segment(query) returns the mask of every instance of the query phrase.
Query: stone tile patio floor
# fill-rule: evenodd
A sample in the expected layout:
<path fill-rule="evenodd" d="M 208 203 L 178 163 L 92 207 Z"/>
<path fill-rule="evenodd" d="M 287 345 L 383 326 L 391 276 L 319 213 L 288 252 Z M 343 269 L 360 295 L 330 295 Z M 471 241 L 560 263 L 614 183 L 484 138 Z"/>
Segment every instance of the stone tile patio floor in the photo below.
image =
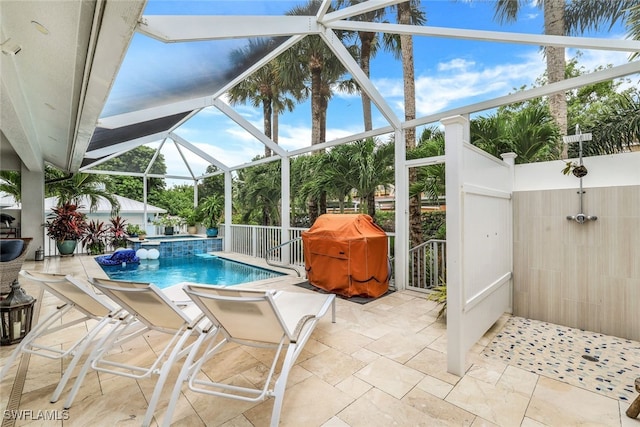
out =
<path fill-rule="evenodd" d="M 635 395 L 625 388 L 640 372 L 640 343 L 592 333 L 588 338 L 593 352 L 599 356 L 599 363 L 580 358 L 583 332 L 504 315 L 473 348 L 467 357 L 468 369 L 462 378 L 446 372 L 446 326 L 436 319 L 437 307 L 417 292 L 401 291 L 364 305 L 338 299 L 337 304 L 337 323 L 332 324 L 328 315 L 321 321 L 289 377 L 280 426 L 348 426 L 572 426 L 576 425 L 640 427 L 640 420 L 627 418 L 625 412 Z M 152 380 L 135 380 L 93 372 L 88 376 L 68 413 L 62 412 L 63 399 L 53 405 L 48 400 L 62 373 L 63 363 L 32 355 L 21 363 L 28 363 L 21 393 L 11 402 L 12 387 L 20 385 L 17 362 L 0 385 L 0 404 L 3 409 L 3 426 L 89 426 L 140 425 L 153 387 Z M 172 421 L 175 426 L 268 426 L 273 401 L 246 403 L 183 392 Z M 241 376 L 251 382 L 264 373 L 261 354 L 234 348 L 224 353 L 225 361 L 209 369 L 209 375 Z M 24 269 L 88 276 L 105 276 L 91 257 L 76 256 L 69 258 L 49 258 L 42 262 L 25 262 Z M 41 293 L 37 286 L 22 279 L 21 283 L 30 295 L 39 296 L 40 317 L 56 307 L 59 301 L 51 295 Z M 137 358 L 158 347 L 158 338 L 151 333 L 135 343 Z M 297 279 L 292 276 L 280 282 L 266 281 L 252 287 L 290 288 Z M 171 390 L 166 386 L 153 425 L 162 421 Z M 0 363 L 4 363 L 14 346 L 0 347 Z M 565 334 L 562 342 L 545 333 L 559 329 Z M 81 325 L 66 335 L 83 334 L 86 329 Z M 12 418 L 10 409 L 17 409 L 23 420 Z M 596 389 L 601 384 L 614 384 L 611 391 L 607 386 Z M 63 419 L 44 420 L 52 414 Z M 610 351 L 605 356 L 601 343 Z M 176 368 L 168 382 L 177 376 Z M 620 351 L 626 362 L 619 361 Z M 616 361 L 607 365 L 605 359 Z"/>

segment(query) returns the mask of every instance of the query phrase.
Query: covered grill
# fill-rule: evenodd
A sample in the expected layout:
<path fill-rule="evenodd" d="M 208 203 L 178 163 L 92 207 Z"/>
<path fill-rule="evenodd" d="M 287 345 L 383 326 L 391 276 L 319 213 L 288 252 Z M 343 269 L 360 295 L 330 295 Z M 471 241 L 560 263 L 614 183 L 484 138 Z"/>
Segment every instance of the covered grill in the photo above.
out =
<path fill-rule="evenodd" d="M 379 297 L 388 290 L 389 278 L 388 248 L 387 235 L 372 219 L 369 215 L 327 214 L 320 216 L 309 230 L 302 233 L 306 272 L 310 284 L 321 289 L 347 297 L 359 296 L 370 297 Z"/>

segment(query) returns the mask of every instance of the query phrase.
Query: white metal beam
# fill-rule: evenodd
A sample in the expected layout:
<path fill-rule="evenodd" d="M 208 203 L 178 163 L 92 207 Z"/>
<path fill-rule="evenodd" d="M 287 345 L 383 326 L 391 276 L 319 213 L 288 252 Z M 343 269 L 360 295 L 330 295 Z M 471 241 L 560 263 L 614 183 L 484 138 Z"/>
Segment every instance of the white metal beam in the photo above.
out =
<path fill-rule="evenodd" d="M 508 95 L 480 102 L 414 119 L 403 123 L 402 128 L 410 128 L 422 125 L 436 122 L 445 117 L 450 117 L 488 110 L 502 106 L 524 101 L 583 86 L 613 79 L 640 72 L 640 61 L 636 61 L 584 75 L 568 79 L 523 91 L 519 91 Z"/>
<path fill-rule="evenodd" d="M 294 150 L 288 151 L 288 156 L 291 157 L 328 148 L 346 143 L 377 136 L 391 133 L 395 131 L 390 125 L 385 127 L 376 129 L 351 135 L 347 137 L 340 138 L 330 141 Z"/>
<path fill-rule="evenodd" d="M 174 142 L 183 146 L 202 158 L 215 166 L 219 169 L 223 171 L 228 171 L 229 167 L 197 147 L 180 136 L 172 132 L 169 135 L 170 138 L 174 140 Z"/>
<path fill-rule="evenodd" d="M 214 96 L 205 96 L 198 98 L 190 99 L 141 110 L 100 118 L 98 121 L 98 126 L 109 129 L 112 129 L 165 117 L 187 111 L 199 110 L 212 105 Z"/>
<path fill-rule="evenodd" d="M 369 0 L 326 14 L 325 17 L 318 21 L 323 24 L 345 19 L 362 14 L 387 7 L 400 3 L 406 2 L 408 0 Z"/>
<path fill-rule="evenodd" d="M 195 16 L 189 15 L 144 15 L 136 28 L 139 32 L 162 42 L 178 42 L 212 40 L 240 38 L 287 36 L 303 34 L 312 34 L 320 31 L 314 16 L 253 16 L 245 15 L 241 16 L 211 15 Z"/>
<path fill-rule="evenodd" d="M 215 100 L 213 105 L 217 108 L 224 114 L 269 148 L 271 150 L 279 156 L 282 157 L 286 155 L 286 151 L 284 149 L 269 138 L 261 131 L 234 110 L 228 105 L 220 100 Z"/>
<path fill-rule="evenodd" d="M 482 41 L 500 42 L 541 46 L 571 47 L 578 48 L 635 52 L 640 50 L 640 41 L 632 40 L 609 39 L 563 36 L 491 31 L 441 27 L 420 26 L 358 21 L 346 21 L 342 20 L 326 24 L 328 28 L 356 31 L 378 32 L 419 36 L 426 36 Z"/>
<path fill-rule="evenodd" d="M 382 96 L 364 73 L 357 63 L 333 31 L 328 29 L 320 34 L 322 38 L 328 46 L 349 72 L 358 83 L 362 91 L 366 93 L 382 114 L 392 126 L 396 129 L 400 127 L 400 121 L 393 111 Z"/>

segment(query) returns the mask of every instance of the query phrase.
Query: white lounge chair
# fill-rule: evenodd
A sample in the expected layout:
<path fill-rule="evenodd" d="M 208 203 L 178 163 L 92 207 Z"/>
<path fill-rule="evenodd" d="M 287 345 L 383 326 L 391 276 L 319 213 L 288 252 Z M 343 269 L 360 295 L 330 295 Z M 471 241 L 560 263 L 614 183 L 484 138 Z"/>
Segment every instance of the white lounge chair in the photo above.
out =
<path fill-rule="evenodd" d="M 97 338 L 100 332 L 109 327 L 113 328 L 120 324 L 127 315 L 121 308 L 97 294 L 84 282 L 80 280 L 69 281 L 65 275 L 24 271 L 19 272 L 24 278 L 35 282 L 63 302 L 53 313 L 42 320 L 26 335 L 13 352 L 0 372 L 0 380 L 4 377 L 18 356 L 24 353 L 28 353 L 52 359 L 72 358 L 50 400 L 53 403 L 57 401 L 78 362 L 87 349 Z M 52 338 L 57 334 L 60 341 L 65 340 L 64 332 L 71 327 L 89 320 L 98 321 L 95 325 L 89 329 L 87 334 L 82 336 L 65 349 L 60 345 L 51 346 Z M 74 310 L 83 316 L 72 316 Z"/>
<path fill-rule="evenodd" d="M 162 290 L 150 283 L 129 282 L 92 278 L 89 282 L 107 296 L 115 301 L 128 312 L 140 327 L 131 328 L 124 323 L 97 342 L 84 364 L 64 405 L 65 410 L 70 408 L 89 368 L 96 370 L 135 379 L 148 378 L 157 373 L 158 377 L 142 425 L 146 427 L 150 424 L 164 384 L 172 366 L 187 354 L 191 346 L 186 344 L 190 336 L 201 333 L 198 323 L 205 317 L 193 303 L 182 305 L 173 302 Z M 153 362 L 144 366 L 121 363 L 109 359 L 110 350 L 149 331 L 165 333 L 171 336 L 164 348 L 155 358 Z"/>
<path fill-rule="evenodd" d="M 244 401 L 255 402 L 271 397 L 275 397 L 270 426 L 278 426 L 288 375 L 296 359 L 306 344 L 320 319 L 332 306 L 332 321 L 335 322 L 335 295 L 328 294 L 251 290 L 238 288 L 196 285 L 185 285 L 184 290 L 216 327 L 201 335 L 195 343 L 184 363 L 173 391 L 164 419 L 163 425 L 169 427 L 184 381 L 190 390 L 214 396 L 225 397 Z M 273 361 L 262 388 L 248 388 L 212 381 L 198 374 L 207 360 L 229 343 L 274 349 Z M 286 346 L 286 354 L 279 374 L 272 389 L 269 388 L 281 350 Z M 200 347 L 207 342 L 204 352 L 199 351 Z"/>

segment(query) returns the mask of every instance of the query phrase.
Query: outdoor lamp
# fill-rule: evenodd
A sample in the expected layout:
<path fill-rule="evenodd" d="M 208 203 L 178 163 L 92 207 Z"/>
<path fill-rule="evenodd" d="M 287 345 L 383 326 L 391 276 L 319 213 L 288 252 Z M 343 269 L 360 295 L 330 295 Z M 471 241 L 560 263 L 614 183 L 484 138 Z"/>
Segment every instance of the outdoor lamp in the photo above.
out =
<path fill-rule="evenodd" d="M 20 342 L 29 332 L 31 329 L 33 309 L 36 299 L 26 294 L 17 280 L 12 283 L 10 292 L 5 299 L 0 301 L 0 346 L 11 345 Z"/>

